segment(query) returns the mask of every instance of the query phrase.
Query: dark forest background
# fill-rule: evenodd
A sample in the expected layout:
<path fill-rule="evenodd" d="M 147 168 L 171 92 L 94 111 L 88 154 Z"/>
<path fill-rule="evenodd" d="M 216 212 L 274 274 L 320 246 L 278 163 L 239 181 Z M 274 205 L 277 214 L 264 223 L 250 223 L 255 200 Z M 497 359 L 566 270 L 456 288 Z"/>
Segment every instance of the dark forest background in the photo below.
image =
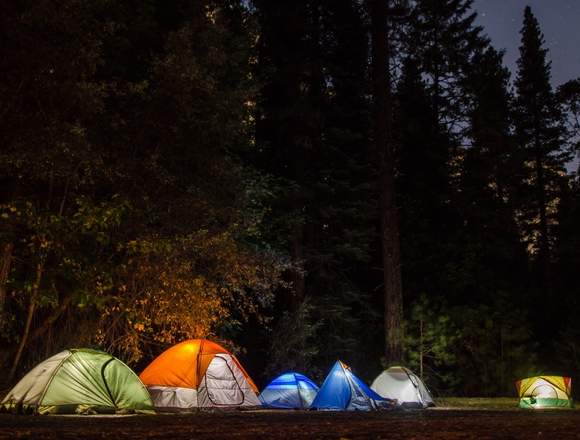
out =
<path fill-rule="evenodd" d="M 370 2 L 358 0 L 193 0 L 33 0 L 4 0 L 0 4 L 0 361 L 5 387 L 43 358 L 70 346 L 94 346 L 117 355 L 138 371 L 170 344 L 191 337 L 210 337 L 233 349 L 261 385 L 281 371 L 295 368 L 320 380 L 338 357 L 369 381 L 385 367 L 383 263 L 381 253 L 381 157 L 376 151 Z M 541 29 L 530 8 L 522 11 L 520 60 L 516 72 L 509 72 L 476 19 L 470 0 L 416 0 L 391 3 L 388 11 L 390 130 L 400 242 L 404 325 L 402 362 L 423 375 L 435 395 L 512 395 L 514 379 L 540 372 L 566 374 L 580 379 L 580 180 L 570 163 L 579 150 L 580 78 L 553 87 Z"/>

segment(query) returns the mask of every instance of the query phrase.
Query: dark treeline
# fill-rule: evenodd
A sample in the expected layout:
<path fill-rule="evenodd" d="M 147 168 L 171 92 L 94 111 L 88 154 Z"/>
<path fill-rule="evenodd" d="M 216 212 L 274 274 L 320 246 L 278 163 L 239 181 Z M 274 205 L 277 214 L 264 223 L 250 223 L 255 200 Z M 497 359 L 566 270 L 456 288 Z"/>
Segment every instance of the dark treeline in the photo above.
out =
<path fill-rule="evenodd" d="M 170 344 L 191 337 L 211 337 L 237 351 L 259 383 L 284 370 L 297 369 L 319 379 L 338 357 L 369 380 L 394 359 L 418 371 L 437 395 L 510 395 L 516 378 L 540 372 L 567 374 L 580 379 L 580 286 L 580 180 L 569 164 L 579 150 L 580 78 L 554 88 L 540 25 L 528 7 L 523 13 L 518 71 L 510 72 L 476 20 L 471 0 L 294 0 L 290 2 L 225 0 L 108 0 L 4 1 L 0 3 L 0 359 L 6 385 L 43 358 L 69 346 L 91 346 L 110 351 L 138 370 Z M 393 289 L 402 291 L 402 328 L 389 327 L 401 309 Z M 399 343 L 403 353 L 395 356 L 384 345 Z"/>

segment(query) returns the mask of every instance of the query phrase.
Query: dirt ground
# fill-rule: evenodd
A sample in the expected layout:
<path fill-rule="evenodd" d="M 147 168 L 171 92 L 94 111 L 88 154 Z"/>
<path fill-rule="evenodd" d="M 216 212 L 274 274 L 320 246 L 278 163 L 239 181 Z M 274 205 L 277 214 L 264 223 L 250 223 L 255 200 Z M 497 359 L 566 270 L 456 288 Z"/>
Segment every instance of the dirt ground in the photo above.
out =
<path fill-rule="evenodd" d="M 580 411 L 564 410 L 529 411 L 514 409 L 498 410 L 437 408 L 421 411 L 397 411 L 364 413 L 297 411 L 251 411 L 207 412 L 192 414 L 170 414 L 151 416 L 24 416 L 0 415 L 0 439 L 107 439 L 111 440 L 130 439 L 262 439 L 439 439 L 529 439 L 533 438 L 552 439 L 580 438 Z"/>

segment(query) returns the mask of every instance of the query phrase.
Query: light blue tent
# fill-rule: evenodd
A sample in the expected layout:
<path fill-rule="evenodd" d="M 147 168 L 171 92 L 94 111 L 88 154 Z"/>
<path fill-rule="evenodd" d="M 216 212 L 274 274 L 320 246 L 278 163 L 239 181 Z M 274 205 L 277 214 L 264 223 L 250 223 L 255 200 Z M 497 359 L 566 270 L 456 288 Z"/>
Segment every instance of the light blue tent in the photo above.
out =
<path fill-rule="evenodd" d="M 262 392 L 259 397 L 260 400 L 264 406 L 272 408 L 291 409 L 305 409 L 309 407 L 318 392 L 318 386 L 307 377 L 299 373 L 293 372 L 288 372 L 279 376 L 271 382 Z"/>
<path fill-rule="evenodd" d="M 326 378 L 310 407 L 314 409 L 327 410 L 346 410 L 350 411 L 355 410 L 367 411 L 392 407 L 392 401 L 382 397 L 368 387 L 363 381 L 353 374 L 349 367 L 340 361 L 337 361 Z"/>

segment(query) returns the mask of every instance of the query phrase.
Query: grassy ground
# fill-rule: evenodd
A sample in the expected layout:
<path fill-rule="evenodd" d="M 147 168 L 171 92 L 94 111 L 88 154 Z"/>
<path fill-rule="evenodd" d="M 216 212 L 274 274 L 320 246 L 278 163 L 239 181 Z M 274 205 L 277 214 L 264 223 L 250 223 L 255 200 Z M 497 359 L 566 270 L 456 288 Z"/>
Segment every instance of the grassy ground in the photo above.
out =
<path fill-rule="evenodd" d="M 518 399 L 506 397 L 507 398 L 464 398 L 451 397 L 447 398 L 441 398 L 437 399 L 437 406 L 441 408 L 456 409 L 493 409 L 497 410 L 512 409 L 518 408 Z"/>
<path fill-rule="evenodd" d="M 288 411 L 262 410 L 258 411 L 205 411 L 197 413 L 148 416 L 26 416 L 0 415 L 0 440 L 27 439 L 106 439 L 111 440 L 134 439 L 146 440 L 151 439 L 270 439 L 274 440 L 339 439 L 345 440 L 380 439 L 398 440 L 407 439 L 442 439 L 447 440 L 470 439 L 566 439 L 580 438 L 580 411 L 560 410 L 518 410 L 516 399 L 466 399 L 450 398 L 437 401 L 441 406 L 426 410 L 399 410 L 363 413 L 358 412 Z"/>
<path fill-rule="evenodd" d="M 491 410 L 503 410 L 518 409 L 518 398 L 504 397 L 506 398 L 466 398 L 450 397 L 448 398 L 440 398 L 436 399 L 437 407 L 440 409 L 461 409 L 465 410 L 468 409 Z"/>

